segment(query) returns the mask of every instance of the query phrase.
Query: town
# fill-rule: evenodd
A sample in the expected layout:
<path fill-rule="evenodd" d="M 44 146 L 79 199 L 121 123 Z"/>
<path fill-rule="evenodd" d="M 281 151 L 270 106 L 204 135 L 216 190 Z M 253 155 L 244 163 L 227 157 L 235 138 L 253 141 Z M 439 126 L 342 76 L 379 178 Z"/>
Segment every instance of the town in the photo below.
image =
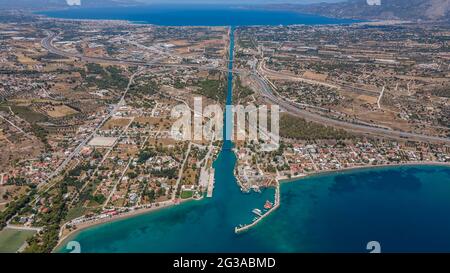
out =
<path fill-rule="evenodd" d="M 226 100 L 228 54 L 230 27 L 166 27 L 115 21 L 85 21 L 52 19 L 28 14 L 3 13 L 0 27 L 0 228 L 29 232 L 33 235 L 18 246 L 25 252 L 50 252 L 67 236 L 87 226 L 213 196 L 216 171 L 213 166 L 224 141 L 216 135 L 212 139 L 180 140 L 174 138 L 171 129 L 175 119 L 171 111 L 178 105 L 185 105 L 194 113 L 194 98 L 201 97 L 204 103 L 224 105 Z M 365 167 L 410 164 L 450 164 L 450 73 L 448 44 L 450 33 L 448 25 L 422 24 L 379 25 L 373 24 L 355 24 L 350 26 L 316 26 L 238 27 L 235 31 L 234 103 L 245 105 L 281 104 L 280 142 L 274 150 L 266 152 L 263 139 L 236 141 L 233 150 L 237 159 L 235 175 L 242 192 L 257 191 L 272 187 L 277 188 L 273 207 L 280 205 L 279 192 L 280 183 L 319 173 Z M 201 122 L 206 123 L 209 117 L 201 116 Z"/>

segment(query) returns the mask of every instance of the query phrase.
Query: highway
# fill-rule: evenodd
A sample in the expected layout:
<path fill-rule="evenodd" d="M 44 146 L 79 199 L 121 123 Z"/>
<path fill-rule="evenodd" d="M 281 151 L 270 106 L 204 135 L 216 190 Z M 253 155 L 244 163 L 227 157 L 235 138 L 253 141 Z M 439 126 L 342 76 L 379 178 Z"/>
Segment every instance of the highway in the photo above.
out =
<path fill-rule="evenodd" d="M 321 124 L 340 128 L 359 133 L 381 136 L 385 136 L 393 138 L 398 138 L 410 140 L 430 142 L 436 142 L 450 144 L 450 139 L 433 136 L 424 135 L 406 132 L 396 131 L 377 127 L 373 127 L 365 125 L 351 123 L 346 121 L 337 120 L 316 114 L 299 108 L 291 102 L 287 101 L 279 96 L 274 95 L 272 89 L 265 78 L 261 76 L 256 70 L 250 75 L 257 83 L 261 87 L 257 89 L 265 100 L 270 103 L 279 105 L 281 110 L 283 109 L 293 115 Z"/>
<path fill-rule="evenodd" d="M 60 35 L 49 31 L 45 32 L 48 36 L 41 41 L 41 45 L 47 50 L 51 53 L 64 57 L 80 59 L 81 60 L 92 63 L 106 63 L 114 65 L 134 65 L 141 66 L 150 65 L 145 62 L 137 61 L 118 60 L 113 58 L 101 57 L 91 57 L 85 56 L 81 54 L 70 52 L 60 50 L 53 46 L 53 40 Z"/>
<path fill-rule="evenodd" d="M 363 94 L 371 96 L 378 96 L 380 92 L 366 89 L 360 87 L 356 87 L 349 84 L 339 83 L 332 83 L 332 84 L 310 79 L 303 78 L 299 76 L 282 72 L 272 70 L 267 68 L 264 59 L 262 60 L 258 66 L 258 70 L 266 75 L 274 77 L 279 77 L 283 79 L 286 79 L 294 81 L 300 81 L 312 84 L 325 86 L 330 88 L 334 88 L 341 89 L 360 94 Z"/>
<path fill-rule="evenodd" d="M 274 94 L 272 89 L 266 79 L 254 68 L 253 72 L 248 73 L 238 70 L 234 70 L 234 72 L 248 74 L 261 87 L 256 89 L 267 102 L 278 105 L 290 114 L 315 122 L 325 125 L 340 128 L 359 133 L 408 140 L 429 142 L 450 144 L 450 138 L 446 138 L 399 131 L 391 130 L 383 128 L 368 126 L 370 125 L 357 124 L 341 120 L 337 120 L 316 114 L 300 108 L 292 103 Z M 80 54 L 63 51 L 58 49 L 53 46 L 52 41 L 60 35 L 47 31 L 48 36 L 41 41 L 42 46 L 50 52 L 61 56 L 75 58 L 88 62 L 99 63 L 106 63 L 118 65 L 156 66 L 183 67 L 195 67 L 199 69 L 209 70 L 211 69 L 225 71 L 229 70 L 207 65 L 183 64 L 176 64 L 158 63 L 158 59 L 153 62 L 134 61 L 122 60 L 104 57 L 88 57 Z M 361 90 L 358 88 L 350 87 L 357 91 L 363 91 L 368 92 L 368 90 Z M 348 86 L 342 86 L 340 87 L 348 88 Z"/>
<path fill-rule="evenodd" d="M 160 62 L 161 58 L 158 58 L 150 62 L 143 61 L 129 60 L 124 60 L 112 58 L 104 57 L 90 57 L 77 53 L 69 52 L 61 50 L 57 48 L 53 45 L 53 40 L 60 35 L 49 31 L 46 31 L 47 37 L 41 40 L 41 46 L 51 53 L 61 56 L 69 58 L 75 58 L 86 62 L 93 63 L 104 63 L 112 65 L 125 65 L 132 66 L 155 67 L 161 66 L 168 67 L 175 67 L 196 68 L 208 70 L 218 70 L 229 71 L 226 69 L 222 69 L 218 67 L 211 65 L 187 64 L 178 64 L 162 63 Z"/>

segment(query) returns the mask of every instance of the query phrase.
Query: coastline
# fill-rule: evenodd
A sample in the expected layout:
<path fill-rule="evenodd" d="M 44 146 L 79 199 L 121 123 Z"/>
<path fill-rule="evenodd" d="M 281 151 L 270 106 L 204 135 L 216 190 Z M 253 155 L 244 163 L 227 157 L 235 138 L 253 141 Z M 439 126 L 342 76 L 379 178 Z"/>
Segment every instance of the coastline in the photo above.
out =
<path fill-rule="evenodd" d="M 108 24 L 123 25 L 133 26 L 150 27 L 170 27 L 191 28 L 202 27 L 214 29 L 212 28 L 225 28 L 229 26 L 225 25 L 160 25 L 143 21 L 138 21 L 118 19 L 79 19 L 69 18 L 51 17 L 47 15 L 40 13 L 32 13 L 37 16 L 42 20 L 53 21 L 69 22 L 90 23 Z M 262 26 L 264 25 L 259 25 Z"/>
<path fill-rule="evenodd" d="M 54 252 L 62 246 L 68 239 L 72 238 L 80 232 L 89 228 L 104 224 L 111 223 L 121 220 L 123 220 L 137 216 L 141 215 L 176 206 L 181 205 L 184 203 L 192 201 L 198 201 L 204 199 L 197 199 L 189 198 L 181 200 L 177 203 L 169 200 L 165 202 L 171 202 L 161 206 L 153 206 L 149 208 L 134 210 L 118 215 L 105 218 L 99 220 L 89 221 L 76 225 L 77 228 L 71 231 L 60 238 L 58 243 L 55 247 L 52 252 Z M 64 228 L 67 223 L 63 224 Z"/>
<path fill-rule="evenodd" d="M 206 27 L 213 28 L 218 27 L 220 28 L 225 27 L 229 27 L 229 24 L 217 25 L 206 24 L 204 25 L 163 25 L 159 24 L 151 23 L 147 21 L 139 20 L 135 21 L 126 19 L 89 19 L 54 17 L 45 13 L 54 11 L 42 10 L 40 11 L 35 11 L 30 13 L 40 18 L 38 19 L 47 20 L 58 20 L 68 22 L 82 22 L 118 24 L 124 24 L 142 26 L 176 27 Z M 359 19 L 349 18 L 345 18 L 331 17 L 325 16 L 318 14 L 312 14 L 297 12 L 293 12 L 300 15 L 321 17 L 329 19 L 344 21 L 350 20 L 352 22 L 344 22 L 322 23 L 314 24 L 317 25 L 352 25 L 368 23 L 377 23 L 382 25 L 389 24 L 396 24 L 397 21 L 391 20 L 369 21 Z M 235 26 L 252 27 L 277 26 L 281 24 L 265 24 L 262 23 L 258 24 L 247 24 L 237 25 Z M 292 23 L 290 24 L 286 24 L 286 26 L 306 26 L 310 24 L 296 23 Z M 252 10 L 247 8 L 244 10 Z M 402 21 L 399 22 L 403 23 Z"/>
<path fill-rule="evenodd" d="M 74 236 L 78 233 L 89 228 L 103 224 L 110 223 L 121 220 L 157 211 L 161 209 L 169 208 L 178 205 L 191 201 L 199 201 L 194 199 L 191 198 L 182 200 L 177 204 L 173 203 L 173 202 L 163 206 L 154 207 L 131 211 L 126 213 L 108 218 L 105 218 L 100 220 L 83 223 L 77 226 L 77 229 L 71 231 L 61 238 L 54 250 L 54 251 L 61 247 L 62 244 L 70 238 Z M 357 166 L 336 170 L 324 170 L 291 178 L 281 179 L 277 179 L 279 191 L 280 193 L 281 191 L 282 184 L 296 182 L 306 178 L 322 175 L 337 173 L 345 173 L 354 170 L 358 170 L 382 168 L 393 167 L 433 166 L 441 166 L 450 167 L 450 162 L 411 162 L 409 163 L 404 163 L 388 164 L 364 166 Z M 278 202 L 277 207 L 282 203 Z"/>
<path fill-rule="evenodd" d="M 298 181 L 307 178 L 316 176 L 321 175 L 336 173 L 341 173 L 348 172 L 354 170 L 374 169 L 378 168 L 397 167 L 402 167 L 407 166 L 411 167 L 416 166 L 441 166 L 450 167 L 450 162 L 441 162 L 431 161 L 429 162 L 408 162 L 402 163 L 386 164 L 374 165 L 356 166 L 345 168 L 334 170 L 325 170 L 315 171 L 315 172 L 297 176 L 290 178 L 278 178 L 277 181 L 281 184 L 286 183 L 290 183 Z"/>
<path fill-rule="evenodd" d="M 408 166 L 412 165 L 412 166 L 416 165 L 416 166 L 420 165 L 431 166 L 433 165 L 440 166 L 448 167 L 450 164 L 408 164 Z M 265 224 L 271 225 L 272 221 L 272 217 L 271 219 L 269 215 L 268 217 L 263 220 L 259 221 L 262 223 L 265 225 L 267 225 Z M 261 229 L 264 233 L 266 229 L 265 226 L 262 226 L 261 227 L 260 231 Z M 277 216 L 278 214 L 279 213 L 275 214 L 272 216 Z M 402 167 L 400 166 L 392 166 L 395 167 Z M 64 249 L 60 248 L 59 248 L 60 251 Z M 432 166 L 430 170 L 432 171 Z M 264 224 L 263 221 L 266 221 Z M 293 188 L 296 188 L 296 186 L 294 185 L 295 187 Z M 167 212 L 170 213 L 170 211 Z M 96 233 L 96 231 L 93 232 Z M 65 247 L 64 244 L 63 247 Z M 163 213 L 165 213 L 164 211 Z M 264 234 L 266 234 L 265 232 Z M 280 212 L 281 214 L 281 211 Z M 259 231 L 258 232 L 259 234 Z M 67 244 L 67 241 L 66 242 Z"/>
<path fill-rule="evenodd" d="M 188 201 L 194 201 L 190 198 L 182 200 L 178 203 L 168 200 L 164 205 L 134 210 L 110 217 L 97 220 L 89 221 L 78 224 L 76 229 L 69 232 L 61 238 L 54 250 L 61 248 L 63 243 L 77 234 L 82 231 L 95 226 L 113 222 L 152 212 L 157 210 L 171 207 L 175 205 L 179 205 Z M 324 170 L 316 171 L 310 173 L 289 178 L 277 178 L 277 184 L 278 194 L 280 193 L 281 183 L 298 181 L 304 178 L 325 174 L 338 173 L 342 173 L 354 170 L 361 169 L 410 166 L 445 166 L 450 167 L 450 163 L 442 162 L 406 162 L 402 163 L 355 166 L 339 169 Z M 131 21 L 117 20 L 89 19 L 68 19 L 43 16 L 42 18 L 48 20 L 76 21 L 108 23 L 112 22 L 112 21 L 118 24 L 127 24 L 151 26 L 157 26 L 149 23 L 140 23 Z M 242 184 L 238 177 L 235 175 L 237 183 L 242 189 Z M 281 203 L 275 201 L 276 205 L 275 210 Z M 250 227 L 256 225 L 259 221 L 254 222 Z M 194 26 L 179 26 L 182 27 L 196 27 Z M 222 27 L 220 26 L 207 26 L 210 27 Z M 62 225 L 64 229 L 66 224 Z M 359 23 L 351 23 L 355 25 Z M 236 167 L 234 172 L 236 175 Z M 273 210 L 270 210 L 268 214 Z"/>
<path fill-rule="evenodd" d="M 156 26 L 158 25 L 143 22 L 141 21 L 122 20 L 120 19 L 79 19 L 65 18 L 51 17 L 42 13 L 36 12 L 32 13 L 41 20 L 45 20 L 49 21 L 54 20 L 63 22 L 67 22 L 96 23 L 108 24 L 125 25 L 147 26 Z"/>
<path fill-rule="evenodd" d="M 268 210 L 267 212 L 262 215 L 255 221 L 249 224 L 248 224 L 241 226 L 235 227 L 235 233 L 237 234 L 248 231 L 252 228 L 257 225 L 267 217 L 274 211 L 279 208 L 279 207 L 281 203 L 281 186 L 279 181 L 275 181 L 277 182 L 275 189 L 274 203 L 273 207 Z"/>
<path fill-rule="evenodd" d="M 275 203 L 273 208 L 272 208 L 254 222 L 241 226 L 235 228 L 235 233 L 238 234 L 247 231 L 255 226 L 268 216 L 281 205 L 281 185 L 284 183 L 296 182 L 306 178 L 322 175 L 337 173 L 341 173 L 349 172 L 353 170 L 364 170 L 380 168 L 395 167 L 402 167 L 407 166 L 411 167 L 416 166 L 441 166 L 450 167 L 450 162 L 404 162 L 406 163 L 386 164 L 375 165 L 361 166 L 357 166 L 336 170 L 327 170 L 317 171 L 313 173 L 301 175 L 288 179 L 284 179 L 276 178 L 277 185 L 275 187 Z M 240 182 L 237 178 L 238 184 L 242 187 Z"/>

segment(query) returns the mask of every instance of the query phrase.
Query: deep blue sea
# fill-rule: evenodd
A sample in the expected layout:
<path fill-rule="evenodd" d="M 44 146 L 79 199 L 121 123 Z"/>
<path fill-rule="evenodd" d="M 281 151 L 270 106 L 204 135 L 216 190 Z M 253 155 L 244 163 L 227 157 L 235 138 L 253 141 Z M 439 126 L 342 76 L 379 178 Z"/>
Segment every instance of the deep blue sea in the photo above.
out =
<path fill-rule="evenodd" d="M 240 191 L 233 173 L 236 159 L 232 149 L 233 143 L 225 141 L 222 151 L 214 164 L 216 181 L 213 198 L 206 198 L 200 201 L 193 201 L 154 212 L 96 226 L 82 231 L 68 239 L 80 242 L 82 252 L 286 252 L 368 252 L 366 246 L 369 241 L 380 242 L 382 252 L 450 252 L 450 168 L 438 166 L 387 167 L 371 169 L 363 169 L 313 176 L 281 185 L 281 206 L 254 228 L 245 233 L 235 234 L 234 227 L 240 224 L 249 223 L 253 219 L 252 208 L 262 208 L 266 200 L 273 201 L 274 189 L 268 189 L 261 193 L 244 194 Z M 227 105 L 232 103 L 232 85 L 233 75 L 229 72 Z M 233 35 L 231 35 L 230 58 L 230 69 L 233 63 Z M 57 251 L 66 252 L 64 244 Z M 230 126 L 226 121 L 225 135 Z"/>
<path fill-rule="evenodd" d="M 317 24 L 345 24 L 356 22 L 355 20 L 330 18 L 319 16 L 302 14 L 290 11 L 278 11 L 240 7 L 236 7 L 217 5 L 150 5 L 148 6 L 135 7 L 101 8 L 73 8 L 62 10 L 41 12 L 39 13 L 50 17 L 72 19 L 92 19 L 125 20 L 135 22 L 152 24 L 164 26 L 238 26 L 261 25 L 283 25 L 304 24 L 308 25 Z"/>

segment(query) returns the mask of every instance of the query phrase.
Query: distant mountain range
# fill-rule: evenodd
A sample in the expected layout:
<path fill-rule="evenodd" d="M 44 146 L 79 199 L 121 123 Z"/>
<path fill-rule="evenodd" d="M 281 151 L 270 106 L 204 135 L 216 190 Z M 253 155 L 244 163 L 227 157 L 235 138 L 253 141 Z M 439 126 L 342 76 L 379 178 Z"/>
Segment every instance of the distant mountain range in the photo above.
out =
<path fill-rule="evenodd" d="M 304 5 L 296 4 L 280 4 L 266 5 L 266 8 L 273 9 L 280 9 L 293 10 L 304 13 L 318 14 L 331 17 L 342 18 L 365 19 L 392 20 L 396 19 L 403 20 L 448 20 L 450 13 L 450 0 L 349 0 L 345 2 L 335 3 L 324 3 Z M 380 5 L 375 5 L 378 1 Z"/>

